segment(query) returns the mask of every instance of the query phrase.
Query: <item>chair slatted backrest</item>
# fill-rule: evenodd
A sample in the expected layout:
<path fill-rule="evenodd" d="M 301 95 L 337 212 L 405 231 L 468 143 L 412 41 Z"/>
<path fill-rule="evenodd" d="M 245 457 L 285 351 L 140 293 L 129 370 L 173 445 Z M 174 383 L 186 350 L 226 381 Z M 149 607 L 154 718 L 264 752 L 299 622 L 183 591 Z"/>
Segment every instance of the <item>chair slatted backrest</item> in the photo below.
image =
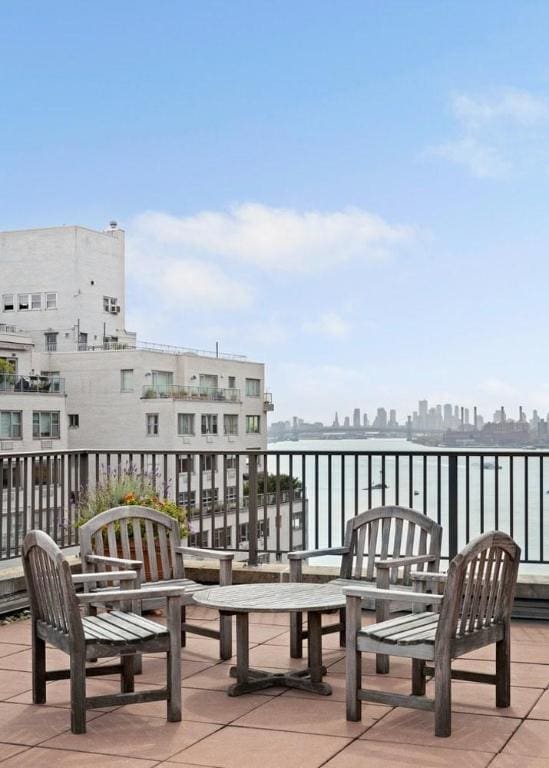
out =
<path fill-rule="evenodd" d="M 179 524 L 176 520 L 161 512 L 145 507 L 131 505 L 113 508 L 95 516 L 80 527 L 80 543 L 83 566 L 88 571 L 92 569 L 86 561 L 86 556 L 91 554 L 140 561 L 144 563 L 148 581 L 154 582 L 158 581 L 183 578 L 184 574 L 183 558 L 176 553 L 176 547 L 180 545 L 180 535 Z M 96 566 L 100 570 L 105 570 L 105 567 Z"/>
<path fill-rule="evenodd" d="M 470 636 L 474 633 L 498 624 L 507 623 L 510 619 L 520 559 L 520 548 L 512 538 L 506 534 L 498 531 L 492 531 L 478 537 L 453 559 L 449 567 L 437 634 L 437 642 L 457 640 Z"/>
<path fill-rule="evenodd" d="M 23 565 L 33 620 L 42 622 L 63 635 L 69 635 L 74 639 L 84 639 L 81 617 L 68 562 L 53 540 L 44 531 L 32 530 L 26 536 L 23 543 Z"/>
<path fill-rule="evenodd" d="M 344 578 L 371 581 L 376 579 L 376 561 L 429 554 L 436 556 L 432 562 L 413 565 L 414 570 L 437 571 L 439 567 L 442 532 L 442 527 L 429 517 L 409 508 L 397 506 L 383 506 L 366 511 L 348 521 L 346 529 L 345 546 L 349 548 L 350 554 L 343 556 L 340 576 Z M 410 584 L 411 566 L 404 566 L 399 569 L 392 569 L 390 575 L 392 584 L 399 579 L 406 585 Z"/>

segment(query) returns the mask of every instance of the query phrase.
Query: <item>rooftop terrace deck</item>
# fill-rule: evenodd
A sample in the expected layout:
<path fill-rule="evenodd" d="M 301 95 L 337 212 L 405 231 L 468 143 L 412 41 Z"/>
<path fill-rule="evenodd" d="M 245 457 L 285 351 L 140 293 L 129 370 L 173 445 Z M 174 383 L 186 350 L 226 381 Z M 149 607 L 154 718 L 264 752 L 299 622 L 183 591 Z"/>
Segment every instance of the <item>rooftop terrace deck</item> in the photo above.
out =
<path fill-rule="evenodd" d="M 48 683 L 48 705 L 31 705 L 31 664 L 29 620 L 0 626 L 0 764 L 7 767 L 29 768 L 45 765 L 112 768 L 152 768 L 156 766 L 206 766 L 212 768 L 388 768 L 462 766 L 504 768 L 544 768 L 549 762 L 549 622 L 513 622 L 512 707 L 508 710 L 495 710 L 493 687 L 456 681 L 453 686 L 453 735 L 446 740 L 433 737 L 433 713 L 365 704 L 362 723 L 348 723 L 345 718 L 344 657 L 335 634 L 324 637 L 325 659 L 333 695 L 327 699 L 296 690 L 273 689 L 236 698 L 226 696 L 229 662 L 218 662 L 216 641 L 191 635 L 183 652 L 183 722 L 166 723 L 164 702 L 147 703 L 88 713 L 88 733 L 78 736 L 70 734 L 68 680 Z M 289 658 L 288 615 L 255 614 L 250 627 L 250 662 L 263 668 L 285 669 L 302 664 Z M 410 691 L 410 662 L 393 658 L 390 677 L 374 676 L 374 658 L 367 661 L 368 687 L 386 687 L 402 693 Z M 135 687 L 163 683 L 163 660 L 145 657 L 143 675 Z M 493 648 L 475 652 L 456 665 L 481 670 L 490 668 Z M 88 683 L 90 694 L 110 692 L 119 684 L 116 678 L 92 678 Z M 66 667 L 68 657 L 56 650 L 49 651 L 49 668 Z M 188 610 L 198 622 L 214 621 L 214 613 L 198 607 Z"/>

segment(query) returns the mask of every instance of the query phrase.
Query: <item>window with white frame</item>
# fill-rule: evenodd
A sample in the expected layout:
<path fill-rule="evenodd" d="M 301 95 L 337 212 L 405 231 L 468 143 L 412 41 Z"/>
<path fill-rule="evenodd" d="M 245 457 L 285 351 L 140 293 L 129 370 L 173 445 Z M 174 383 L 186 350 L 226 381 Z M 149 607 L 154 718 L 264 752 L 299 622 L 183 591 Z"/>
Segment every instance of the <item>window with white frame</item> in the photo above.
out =
<path fill-rule="evenodd" d="M 120 374 L 120 392 L 133 392 L 134 382 L 134 369 L 121 369 Z"/>
<path fill-rule="evenodd" d="M 32 293 L 31 296 L 31 309 L 34 310 L 41 310 L 42 306 L 42 294 L 40 293 Z"/>
<path fill-rule="evenodd" d="M 268 538 L 270 533 L 270 522 L 268 519 L 265 525 L 265 520 L 257 520 L 257 540 Z M 239 524 L 239 543 L 246 543 L 249 539 L 249 522 Z"/>
<path fill-rule="evenodd" d="M 178 413 L 178 435 L 194 435 L 194 414 L 188 413 Z"/>
<path fill-rule="evenodd" d="M 193 547 L 206 548 L 208 547 L 208 531 L 201 531 L 203 532 L 189 533 L 189 545 Z"/>
<path fill-rule="evenodd" d="M 21 311 L 28 310 L 30 306 L 30 301 L 28 292 L 22 294 L 18 294 L 18 309 Z"/>
<path fill-rule="evenodd" d="M 185 507 L 189 507 L 194 508 L 196 505 L 196 491 L 191 491 L 190 494 L 186 491 L 183 491 L 178 494 L 178 504 Z"/>
<path fill-rule="evenodd" d="M 183 474 L 194 473 L 194 455 L 177 455 L 177 470 L 179 474 Z"/>
<path fill-rule="evenodd" d="M 201 419 L 201 433 L 204 435 L 217 435 L 218 431 L 218 418 L 217 414 L 202 414 Z"/>
<path fill-rule="evenodd" d="M 238 435 L 238 414 L 224 414 L 224 435 Z"/>
<path fill-rule="evenodd" d="M 200 456 L 200 467 L 202 472 L 209 471 L 217 471 L 217 456 L 212 454 L 204 454 Z"/>
<path fill-rule="evenodd" d="M 68 417 L 68 424 L 69 428 L 78 428 L 79 426 L 79 414 L 69 414 Z"/>
<path fill-rule="evenodd" d="M 212 489 L 202 489 L 202 503 L 204 508 L 211 509 L 212 505 L 217 503 L 219 496 L 219 489 L 217 488 Z"/>
<path fill-rule="evenodd" d="M 260 415 L 246 415 L 246 434 L 260 434 Z"/>
<path fill-rule="evenodd" d="M 237 455 L 235 454 L 230 454 L 226 456 L 225 457 L 225 466 L 227 470 L 236 470 L 237 466 Z"/>
<path fill-rule="evenodd" d="M 60 411 L 33 411 L 33 438 L 37 439 L 42 438 L 60 438 Z"/>
<path fill-rule="evenodd" d="M 236 388 L 236 377 L 234 376 L 228 376 L 228 387 L 229 389 L 233 389 Z"/>
<path fill-rule="evenodd" d="M 260 379 L 246 378 L 246 395 L 253 397 L 260 397 Z"/>
<path fill-rule="evenodd" d="M 103 298 L 103 307 L 104 311 L 113 314 L 117 313 L 118 298 L 105 296 Z"/>
<path fill-rule="evenodd" d="M 231 546 L 232 530 L 232 526 L 228 526 L 225 528 L 216 528 L 214 531 L 214 540 L 213 545 L 214 549 L 227 548 Z"/>
<path fill-rule="evenodd" d="M 46 351 L 52 352 L 57 350 L 57 344 L 58 332 L 46 332 L 45 335 L 45 339 Z"/>
<path fill-rule="evenodd" d="M 22 439 L 22 411 L 0 411 L 0 438 L 18 439 Z"/>
<path fill-rule="evenodd" d="M 53 292 L 47 292 L 45 295 L 46 301 L 45 308 L 48 310 L 57 309 L 57 293 Z"/>
<path fill-rule="evenodd" d="M 224 497 L 227 504 L 232 506 L 236 503 L 237 493 L 237 486 L 227 486 L 225 490 L 225 495 Z"/>
<path fill-rule="evenodd" d="M 15 309 L 14 294 L 4 294 L 2 297 L 2 307 L 3 311 L 14 311 Z"/>
<path fill-rule="evenodd" d="M 150 413 L 146 415 L 146 432 L 147 436 L 157 436 L 159 433 L 159 415 L 156 413 Z"/>

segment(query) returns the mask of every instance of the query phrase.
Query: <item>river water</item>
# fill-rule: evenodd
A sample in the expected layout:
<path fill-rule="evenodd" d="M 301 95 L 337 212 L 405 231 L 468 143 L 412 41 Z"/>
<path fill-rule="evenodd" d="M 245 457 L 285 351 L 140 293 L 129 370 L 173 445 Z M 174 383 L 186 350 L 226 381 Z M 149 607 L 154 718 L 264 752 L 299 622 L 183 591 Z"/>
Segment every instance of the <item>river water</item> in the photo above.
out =
<path fill-rule="evenodd" d="M 383 471 L 382 459 L 378 456 L 345 457 L 335 456 L 331 459 L 331 493 L 330 488 L 329 456 L 318 457 L 318 484 L 315 483 L 315 456 L 292 456 L 292 474 L 302 480 L 305 465 L 306 496 L 308 500 L 308 547 L 340 545 L 345 520 L 371 506 L 399 503 L 426 513 L 440 521 L 446 532 L 448 525 L 448 458 L 428 455 L 441 449 L 423 446 L 400 439 L 371 439 L 358 440 L 307 440 L 270 443 L 267 449 L 284 453 L 279 460 L 281 472 L 288 473 L 290 466 L 289 455 L 315 451 L 342 452 L 419 451 L 427 456 L 414 457 L 410 466 L 409 457 L 398 458 L 398 484 L 396 456 L 386 455 Z M 503 450 L 497 450 L 484 459 L 483 470 L 480 458 L 471 450 L 467 468 L 465 456 L 458 459 L 458 530 L 459 548 L 482 531 L 497 528 L 511 533 L 521 546 L 524 563 L 520 572 L 549 573 L 549 552 L 549 458 L 515 456 L 512 462 Z M 270 456 L 268 466 L 270 472 L 276 471 L 276 459 Z M 383 476 L 386 489 L 371 487 L 381 483 Z M 447 552 L 446 535 L 442 551 Z M 344 474 L 344 488 L 342 492 L 342 474 Z M 452 453 L 452 449 L 444 449 L 445 453 Z"/>

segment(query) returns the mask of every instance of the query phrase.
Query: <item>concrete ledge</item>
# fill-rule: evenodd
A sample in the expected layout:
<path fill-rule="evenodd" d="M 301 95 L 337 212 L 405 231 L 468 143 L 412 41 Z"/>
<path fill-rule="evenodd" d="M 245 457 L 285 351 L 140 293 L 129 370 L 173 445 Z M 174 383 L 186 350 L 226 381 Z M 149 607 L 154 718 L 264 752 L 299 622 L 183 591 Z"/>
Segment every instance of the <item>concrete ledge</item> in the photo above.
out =
<path fill-rule="evenodd" d="M 549 620 L 549 575 L 525 575 L 519 576 L 516 590 L 514 615 L 523 618 L 533 618 Z M 0 614 L 22 609 L 28 606 L 22 564 L 15 564 L 0 571 Z M 289 581 L 288 565 L 284 563 L 265 564 L 258 566 L 249 566 L 237 560 L 233 565 L 233 583 L 237 584 L 262 582 L 273 583 Z M 187 562 L 185 571 L 188 578 L 207 584 L 217 584 L 219 577 L 219 565 L 217 560 L 194 560 L 190 558 Z M 324 566 L 303 566 L 303 580 L 312 583 L 323 583 L 339 576 L 339 568 Z M 67 558 L 74 573 L 81 572 L 79 556 L 69 554 Z"/>

